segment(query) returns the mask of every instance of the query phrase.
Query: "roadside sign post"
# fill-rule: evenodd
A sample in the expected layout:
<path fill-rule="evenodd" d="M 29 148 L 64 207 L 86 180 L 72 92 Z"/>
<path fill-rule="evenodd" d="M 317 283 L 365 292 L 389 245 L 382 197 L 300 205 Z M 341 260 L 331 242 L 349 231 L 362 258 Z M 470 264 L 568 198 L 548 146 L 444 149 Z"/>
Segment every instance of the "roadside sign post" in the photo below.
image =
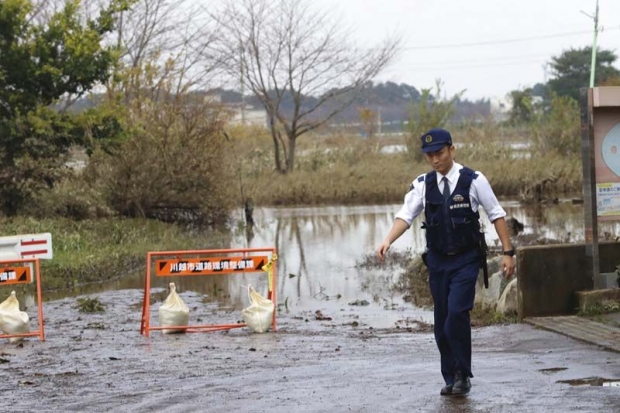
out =
<path fill-rule="evenodd" d="M 586 259 L 594 289 L 608 288 L 606 279 L 600 273 L 599 244 L 599 221 L 620 221 L 620 87 L 580 88 L 581 140 L 582 144 L 584 215 L 585 231 Z"/>
<path fill-rule="evenodd" d="M 39 259 L 22 259 L 4 260 L 0 261 L 0 286 L 33 283 L 32 267 L 34 270 L 34 278 L 36 282 L 37 305 L 38 311 L 38 330 L 27 333 L 19 334 L 0 334 L 0 338 L 29 337 L 34 336 L 38 336 L 41 341 L 45 341 L 42 301 L 40 270 Z"/>
<path fill-rule="evenodd" d="M 52 238 L 51 233 L 41 233 L 39 234 L 25 234 L 0 237 L 0 287 L 9 285 L 24 284 L 36 282 L 37 305 L 38 311 L 38 330 L 23 334 L 0 334 L 0 338 L 4 338 L 38 336 L 42 342 L 45 340 L 44 333 L 44 326 L 42 302 L 41 280 L 39 259 L 53 259 Z"/>

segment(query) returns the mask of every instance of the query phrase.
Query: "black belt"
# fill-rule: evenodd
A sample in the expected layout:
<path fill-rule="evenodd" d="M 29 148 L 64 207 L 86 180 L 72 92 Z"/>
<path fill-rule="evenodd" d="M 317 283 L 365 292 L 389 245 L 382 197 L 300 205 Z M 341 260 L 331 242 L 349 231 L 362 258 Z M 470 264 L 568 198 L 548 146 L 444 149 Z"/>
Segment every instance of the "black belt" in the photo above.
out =
<path fill-rule="evenodd" d="M 474 248 L 464 249 L 465 250 L 450 251 L 445 253 L 432 250 L 431 251 L 435 254 L 445 256 L 453 256 L 462 254 L 473 251 L 474 250 L 478 248 L 476 247 L 472 247 Z"/>

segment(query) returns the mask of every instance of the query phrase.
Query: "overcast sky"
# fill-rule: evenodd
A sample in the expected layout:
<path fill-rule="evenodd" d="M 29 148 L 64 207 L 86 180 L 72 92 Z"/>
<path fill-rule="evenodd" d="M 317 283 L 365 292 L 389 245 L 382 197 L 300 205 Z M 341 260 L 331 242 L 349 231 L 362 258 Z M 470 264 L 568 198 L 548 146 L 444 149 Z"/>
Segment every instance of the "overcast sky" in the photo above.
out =
<path fill-rule="evenodd" d="M 472 100 L 488 97 L 504 97 L 510 90 L 530 86 L 549 79 L 544 66 L 551 58 L 572 47 L 579 48 L 592 45 L 594 25 L 593 19 L 583 14 L 581 10 L 593 16 L 596 8 L 596 0 L 312 0 L 313 5 L 324 10 L 332 10 L 351 26 L 361 46 L 374 44 L 385 35 L 397 32 L 403 36 L 403 49 L 399 58 L 378 80 L 409 84 L 419 89 L 433 87 L 437 78 L 444 82 L 444 89 L 449 96 L 466 88 L 464 97 Z M 605 29 L 598 35 L 598 47 L 620 52 L 620 0 L 599 0 L 599 27 Z M 620 59 L 615 66 L 620 68 Z"/>

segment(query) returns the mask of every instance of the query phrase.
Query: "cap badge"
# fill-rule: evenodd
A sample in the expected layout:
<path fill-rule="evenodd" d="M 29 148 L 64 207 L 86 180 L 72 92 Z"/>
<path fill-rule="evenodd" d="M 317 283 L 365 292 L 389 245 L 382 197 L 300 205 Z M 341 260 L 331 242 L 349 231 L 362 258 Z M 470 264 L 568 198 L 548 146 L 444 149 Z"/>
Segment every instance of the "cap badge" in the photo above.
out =
<path fill-rule="evenodd" d="M 462 195 L 458 194 L 453 197 L 454 202 L 462 202 L 464 201 L 464 197 Z"/>
<path fill-rule="evenodd" d="M 432 142 L 433 139 L 431 135 L 426 135 L 425 140 L 428 143 Z"/>

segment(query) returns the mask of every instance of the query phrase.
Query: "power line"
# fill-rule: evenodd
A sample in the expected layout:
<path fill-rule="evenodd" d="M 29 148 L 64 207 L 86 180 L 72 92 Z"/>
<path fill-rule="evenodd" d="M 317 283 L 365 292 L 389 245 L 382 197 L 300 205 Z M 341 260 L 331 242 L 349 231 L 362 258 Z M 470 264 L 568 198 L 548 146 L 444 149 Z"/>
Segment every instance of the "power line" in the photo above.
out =
<path fill-rule="evenodd" d="M 472 47 L 492 45 L 497 45 L 522 42 L 555 38 L 561 37 L 591 34 L 591 31 L 579 31 L 575 32 L 568 32 L 538 36 L 498 40 L 494 40 L 478 42 L 447 44 L 403 47 L 401 50 L 417 50 L 438 49 L 455 48 Z M 598 31 L 600 32 L 614 30 L 620 30 L 620 26 L 615 26 L 606 29 L 602 28 Z"/>
<path fill-rule="evenodd" d="M 516 55 L 496 57 L 482 58 L 476 57 L 475 59 L 471 58 L 464 60 L 427 61 L 422 64 L 407 64 L 406 67 L 416 67 L 420 68 L 425 67 L 435 67 L 439 65 L 445 66 L 445 65 L 449 66 L 465 64 L 475 64 L 488 65 L 506 63 L 515 63 L 537 61 L 549 58 L 549 53 L 539 53 L 535 54 Z M 391 66 L 401 66 L 397 64 Z"/>
<path fill-rule="evenodd" d="M 540 59 L 534 59 L 532 60 L 527 60 L 510 62 L 487 64 L 489 63 L 468 63 L 464 62 L 464 64 L 450 66 L 446 65 L 438 66 L 420 66 L 410 65 L 405 67 L 412 70 L 420 71 L 433 70 L 442 70 L 465 69 L 471 68 L 490 67 L 513 66 L 517 66 L 536 63 L 540 63 Z M 390 67 L 386 70 L 390 71 Z M 397 68 L 393 66 L 392 68 Z"/>

